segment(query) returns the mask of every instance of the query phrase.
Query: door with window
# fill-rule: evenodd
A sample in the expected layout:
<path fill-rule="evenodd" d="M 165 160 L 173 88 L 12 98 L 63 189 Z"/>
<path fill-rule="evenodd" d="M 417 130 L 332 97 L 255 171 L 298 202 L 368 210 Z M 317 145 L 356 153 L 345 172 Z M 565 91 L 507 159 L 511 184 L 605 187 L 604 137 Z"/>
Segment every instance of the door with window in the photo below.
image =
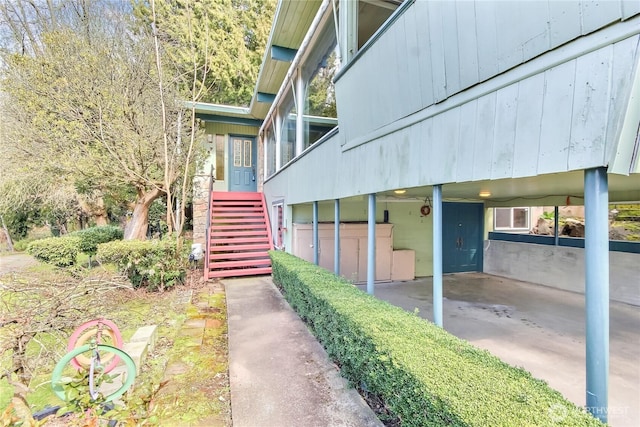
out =
<path fill-rule="evenodd" d="M 483 233 L 483 215 L 484 209 L 483 204 L 475 203 L 443 203 L 443 273 L 482 271 L 483 265 L 482 241 Z"/>
<path fill-rule="evenodd" d="M 229 181 L 229 191 L 246 192 L 255 192 L 257 189 L 257 172 L 256 168 L 257 156 L 257 145 L 255 137 L 237 136 L 231 136 L 229 139 Z"/>

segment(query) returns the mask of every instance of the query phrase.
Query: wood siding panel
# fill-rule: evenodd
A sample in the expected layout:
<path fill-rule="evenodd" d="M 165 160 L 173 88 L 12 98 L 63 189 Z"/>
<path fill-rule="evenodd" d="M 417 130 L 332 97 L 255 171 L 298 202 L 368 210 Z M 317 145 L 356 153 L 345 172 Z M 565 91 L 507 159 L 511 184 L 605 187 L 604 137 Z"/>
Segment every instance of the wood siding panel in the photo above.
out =
<path fill-rule="evenodd" d="M 485 80 L 498 73 L 498 63 L 497 56 L 498 48 L 497 41 L 498 37 L 495 13 L 495 2 L 489 1 L 476 2 L 475 8 L 477 28 L 477 36 L 478 46 L 477 59 L 479 67 L 479 77 L 480 81 Z"/>
<path fill-rule="evenodd" d="M 447 97 L 453 95 L 461 90 L 460 77 L 460 68 L 459 49 L 457 23 L 456 10 L 456 2 L 441 2 L 442 6 L 442 15 L 443 39 L 445 66 L 445 85 Z"/>
<path fill-rule="evenodd" d="M 545 83 L 544 74 L 540 74 L 519 82 L 515 143 L 513 173 L 512 177 L 535 176 L 537 171 L 543 105 L 544 87 Z"/>
<path fill-rule="evenodd" d="M 518 88 L 518 84 L 514 84 L 502 89 L 497 92 L 495 129 L 494 134 L 493 153 L 491 175 L 492 179 L 508 178 L 512 176 L 513 172 L 513 162 L 515 147 L 516 121 L 517 112 Z"/>
<path fill-rule="evenodd" d="M 573 101 L 573 85 L 575 73 L 575 59 L 545 72 L 545 87 L 540 138 L 540 148 L 538 160 L 538 174 L 551 173 L 566 170 L 568 162 L 568 154 Z"/>
<path fill-rule="evenodd" d="M 499 7 L 494 7 L 495 19 L 495 24 L 497 28 L 497 51 L 498 71 L 502 72 L 521 62 L 523 58 L 522 47 L 522 39 L 523 33 L 521 29 L 522 24 L 520 17 L 520 1 L 508 1 L 501 2 Z"/>
<path fill-rule="evenodd" d="M 482 97 L 477 100 L 477 111 L 475 120 L 476 135 L 474 149 L 474 157 L 473 180 L 489 179 L 491 175 L 492 156 L 494 137 L 494 129 L 496 109 L 496 93 L 494 92 Z"/>
<path fill-rule="evenodd" d="M 433 149 L 430 164 L 432 182 L 440 183 L 453 182 L 456 180 L 456 174 L 457 168 L 456 164 L 458 141 L 459 134 L 458 130 L 460 122 L 459 108 L 455 108 L 444 113 L 436 116 L 431 120 L 433 124 Z"/>
<path fill-rule="evenodd" d="M 626 20 L 630 18 L 635 15 L 640 13 L 640 1 L 636 0 L 622 0 L 622 19 Z"/>
<path fill-rule="evenodd" d="M 457 157 L 457 171 L 456 182 L 473 181 L 474 150 L 476 133 L 476 127 L 477 101 L 473 101 L 465 104 L 460 107 L 460 118 Z"/>
<path fill-rule="evenodd" d="M 553 48 L 562 44 L 579 36 L 581 32 L 581 26 L 580 3 L 576 1 L 548 1 L 550 36 L 550 47 Z"/>
<path fill-rule="evenodd" d="M 403 27 L 405 34 L 405 42 L 403 45 L 403 58 L 406 65 L 405 74 L 406 78 L 404 81 L 416 82 L 415 86 L 404 84 L 402 85 L 408 95 L 407 97 L 410 108 L 406 111 L 415 111 L 421 108 L 423 104 L 422 86 L 426 83 L 422 81 L 428 78 L 429 86 L 431 85 L 430 79 L 430 75 L 426 75 L 422 72 L 421 67 L 415 15 L 411 14 L 404 14 L 402 18 L 403 20 Z"/>
<path fill-rule="evenodd" d="M 434 89 L 433 84 L 432 57 L 429 25 L 424 25 L 429 19 L 428 7 L 429 2 L 418 2 L 413 4 L 416 14 L 404 14 L 411 16 L 414 20 L 416 31 L 416 40 L 418 47 L 418 65 L 421 77 L 417 86 L 419 87 L 422 101 L 422 106 L 425 107 L 433 104 L 435 101 Z"/>
<path fill-rule="evenodd" d="M 569 169 L 582 169 L 586 167 L 595 167 L 603 164 L 605 149 L 605 137 L 608 114 L 610 84 L 609 74 L 613 51 L 613 46 L 611 45 L 606 48 L 598 50 L 577 59 L 574 89 L 573 112 L 571 123 L 571 138 L 568 163 Z"/>
<path fill-rule="evenodd" d="M 460 3 L 456 2 L 457 22 L 459 55 L 460 59 L 460 81 L 461 87 L 469 87 L 479 81 L 478 62 L 478 43 L 476 33 L 475 7 L 476 3 Z"/>
<path fill-rule="evenodd" d="M 520 38 L 522 46 L 522 61 L 527 61 L 543 52 L 547 51 L 550 47 L 550 33 L 548 25 L 542 25 L 541 23 L 549 22 L 549 10 L 546 4 L 534 1 L 522 1 L 517 3 L 520 9 L 519 21 L 520 29 Z"/>
<path fill-rule="evenodd" d="M 442 20 L 443 8 L 443 2 L 428 2 L 429 8 L 429 28 L 431 60 L 434 97 L 436 103 L 446 99 L 447 95 L 446 84 L 445 53 L 445 45 L 443 24 Z"/>
<path fill-rule="evenodd" d="M 582 34 L 588 34 L 604 26 L 621 18 L 621 1 L 580 1 L 582 24 Z"/>

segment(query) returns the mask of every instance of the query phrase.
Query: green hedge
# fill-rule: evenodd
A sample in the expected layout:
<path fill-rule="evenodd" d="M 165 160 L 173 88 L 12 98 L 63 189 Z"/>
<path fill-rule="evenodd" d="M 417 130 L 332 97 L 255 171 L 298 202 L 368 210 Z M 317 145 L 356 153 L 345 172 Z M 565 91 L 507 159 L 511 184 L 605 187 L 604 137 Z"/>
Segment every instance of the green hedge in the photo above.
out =
<path fill-rule="evenodd" d="M 79 251 L 79 245 L 80 239 L 75 236 L 65 236 L 63 237 L 54 237 L 37 240 L 30 243 L 27 248 L 27 252 L 39 260 L 60 267 L 67 267 L 75 264 L 77 255 Z"/>
<path fill-rule="evenodd" d="M 97 258 L 101 263 L 113 263 L 118 267 L 119 271 L 126 275 L 135 287 L 145 287 L 150 290 L 163 290 L 184 282 L 186 274 L 186 265 L 187 255 L 178 251 L 175 240 L 152 240 L 144 241 L 132 240 L 130 241 L 114 241 L 98 245 Z"/>
<path fill-rule="evenodd" d="M 71 233 L 70 236 L 75 236 L 79 238 L 79 250 L 84 253 L 92 256 L 96 255 L 98 246 L 99 244 L 122 239 L 123 237 L 123 231 L 120 227 L 114 226 L 97 226 Z"/>
<path fill-rule="evenodd" d="M 306 322 L 330 355 L 340 366 L 343 374 L 350 382 L 383 399 L 388 408 L 400 418 L 403 426 L 601 426 L 600 422 L 523 369 L 511 367 L 488 352 L 477 348 L 413 314 L 366 294 L 344 280 L 321 268 L 283 252 L 271 251 L 271 255 L 274 281 L 291 305 Z"/>

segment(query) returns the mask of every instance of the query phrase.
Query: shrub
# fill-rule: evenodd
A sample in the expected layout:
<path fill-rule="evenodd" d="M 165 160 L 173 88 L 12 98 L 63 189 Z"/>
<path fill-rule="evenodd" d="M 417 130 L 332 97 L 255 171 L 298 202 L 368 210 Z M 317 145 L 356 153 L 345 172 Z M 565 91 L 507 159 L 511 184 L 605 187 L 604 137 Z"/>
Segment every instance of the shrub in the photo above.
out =
<path fill-rule="evenodd" d="M 285 297 L 322 343 L 330 356 L 340 365 L 342 373 L 350 382 L 383 399 L 387 407 L 401 419 L 403 426 L 558 426 L 598 426 L 602 424 L 526 371 L 508 365 L 486 351 L 479 349 L 415 315 L 366 294 L 330 272 L 286 253 L 271 251 L 274 281 L 281 289 Z"/>
<path fill-rule="evenodd" d="M 183 283 L 186 273 L 186 254 L 179 253 L 175 240 L 150 240 L 146 241 L 133 240 L 129 241 L 114 241 L 98 245 L 97 258 L 100 262 L 112 263 L 116 265 L 119 271 L 127 276 L 135 287 L 145 287 L 150 290 L 163 290 Z"/>
<path fill-rule="evenodd" d="M 66 236 L 62 237 L 53 237 L 34 241 L 29 244 L 27 248 L 27 252 L 39 260 L 60 267 L 67 267 L 75 264 L 77 255 L 79 251 L 79 238 L 74 236 Z"/>
<path fill-rule="evenodd" d="M 121 240 L 123 237 L 123 233 L 122 229 L 116 226 L 97 226 L 74 232 L 70 234 L 70 235 L 79 237 L 79 247 L 80 251 L 89 255 L 90 256 L 94 256 L 97 252 L 98 244 L 105 243 L 116 240 Z"/>

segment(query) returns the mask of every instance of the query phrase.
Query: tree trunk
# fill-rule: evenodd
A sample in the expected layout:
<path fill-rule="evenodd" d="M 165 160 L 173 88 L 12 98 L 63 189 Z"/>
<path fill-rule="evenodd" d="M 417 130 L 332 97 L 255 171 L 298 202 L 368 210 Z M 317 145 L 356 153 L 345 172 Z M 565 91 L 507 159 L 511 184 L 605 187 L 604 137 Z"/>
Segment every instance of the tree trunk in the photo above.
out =
<path fill-rule="evenodd" d="M 3 231 L 6 237 L 7 241 L 7 245 L 10 252 L 14 251 L 13 243 L 7 227 L 2 216 L 0 214 L 0 220 L 2 224 Z"/>
<path fill-rule="evenodd" d="M 157 199 L 163 192 L 159 189 L 155 188 L 146 192 L 142 190 L 138 190 L 138 196 L 134 208 L 132 216 L 125 228 L 124 235 L 124 240 L 132 240 L 136 239 L 145 241 L 148 227 L 149 208 L 153 201 Z"/>

